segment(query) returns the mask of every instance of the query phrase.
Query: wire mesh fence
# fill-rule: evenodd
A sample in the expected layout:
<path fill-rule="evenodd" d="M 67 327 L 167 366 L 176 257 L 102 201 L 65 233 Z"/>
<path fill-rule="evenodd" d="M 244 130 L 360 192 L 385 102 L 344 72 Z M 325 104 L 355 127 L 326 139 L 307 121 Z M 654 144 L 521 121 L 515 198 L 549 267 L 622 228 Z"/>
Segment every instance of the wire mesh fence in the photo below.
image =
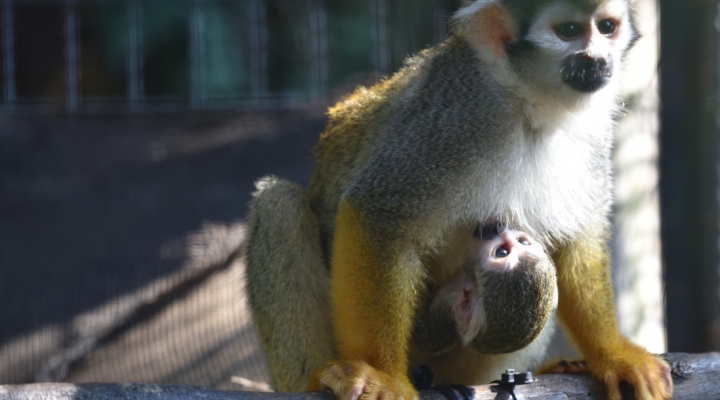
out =
<path fill-rule="evenodd" d="M 448 17 L 457 7 L 460 0 L 435 0 L 419 2 L 407 0 L 27 0 L 2 0 L 2 104 L 7 109 L 62 109 L 68 112 L 137 111 L 282 106 L 319 98 L 338 90 L 345 90 L 347 84 L 370 80 L 399 68 L 405 56 L 439 41 L 446 35 Z"/>

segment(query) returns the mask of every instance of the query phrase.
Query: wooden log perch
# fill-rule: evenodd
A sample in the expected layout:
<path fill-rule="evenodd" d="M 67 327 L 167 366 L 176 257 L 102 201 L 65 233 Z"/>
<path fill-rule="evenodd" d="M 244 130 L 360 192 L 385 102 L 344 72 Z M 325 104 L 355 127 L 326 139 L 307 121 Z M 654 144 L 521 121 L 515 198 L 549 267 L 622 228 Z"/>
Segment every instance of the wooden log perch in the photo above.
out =
<path fill-rule="evenodd" d="M 89 399 L 102 400 L 117 399 L 156 400 L 184 399 L 223 400 L 335 400 L 334 396 L 328 392 L 282 393 L 223 391 L 193 386 L 131 383 L 94 383 L 80 384 L 58 383 L 39 383 L 20 385 L 0 385 L 0 400 L 21 399 L 25 400 L 40 399 L 79 400 Z M 672 373 L 675 386 L 674 399 L 685 400 L 710 399 L 720 399 L 720 353 L 691 354 L 683 353 L 670 353 L 662 356 L 672 364 Z M 567 375 L 539 375 L 533 383 L 517 386 L 515 392 L 518 399 L 532 400 L 565 399 L 601 399 L 606 397 L 605 387 L 598 381 L 585 374 Z M 475 400 L 489 400 L 512 399 L 511 395 L 497 385 L 472 386 Z M 421 391 L 421 400 L 447 400 L 440 392 L 433 390 Z M 633 399 L 632 390 L 628 386 L 623 388 L 625 399 Z"/>

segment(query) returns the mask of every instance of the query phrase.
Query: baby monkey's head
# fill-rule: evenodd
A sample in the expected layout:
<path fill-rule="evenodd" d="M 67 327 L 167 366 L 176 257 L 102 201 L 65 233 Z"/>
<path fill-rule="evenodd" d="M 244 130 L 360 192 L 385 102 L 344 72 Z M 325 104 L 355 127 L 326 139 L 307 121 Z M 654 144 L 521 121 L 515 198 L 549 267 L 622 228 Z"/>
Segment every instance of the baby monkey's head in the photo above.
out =
<path fill-rule="evenodd" d="M 466 261 L 460 271 L 440 287 L 432 299 L 428 310 L 418 318 L 414 334 L 415 341 L 422 350 L 434 353 L 442 353 L 458 345 L 469 346 L 481 353 L 488 354 L 508 353 L 525 347 L 537 337 L 544 327 L 557 304 L 557 293 L 555 267 L 542 246 L 526 233 L 510 228 L 505 224 L 496 222 L 478 226 L 473 233 L 474 240 L 467 252 Z"/>

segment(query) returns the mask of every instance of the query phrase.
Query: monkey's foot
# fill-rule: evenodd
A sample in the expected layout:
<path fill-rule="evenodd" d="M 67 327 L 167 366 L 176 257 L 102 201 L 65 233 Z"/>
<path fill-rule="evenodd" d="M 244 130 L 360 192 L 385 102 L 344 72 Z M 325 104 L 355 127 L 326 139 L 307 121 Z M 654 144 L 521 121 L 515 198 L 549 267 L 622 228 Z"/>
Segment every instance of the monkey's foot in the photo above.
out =
<path fill-rule="evenodd" d="M 588 363 L 583 360 L 573 361 L 563 360 L 558 362 L 553 362 L 543 367 L 539 370 L 538 374 L 573 374 L 591 372 Z"/>
<path fill-rule="evenodd" d="M 606 384 L 608 392 L 608 400 L 621 400 L 622 396 L 619 385 L 622 380 L 633 386 L 636 400 L 670 399 L 673 391 L 673 384 L 671 376 L 671 368 L 663 359 L 648 352 L 643 348 L 626 341 L 611 353 L 606 353 L 605 357 L 589 361 L 589 368 L 591 373 Z"/>
<path fill-rule="evenodd" d="M 309 386 L 308 390 L 322 390 L 329 389 L 333 391 L 340 400 L 416 400 L 420 397 L 406 376 L 398 377 L 379 371 L 363 361 L 348 361 L 346 362 L 333 362 L 327 367 L 314 375 Z"/>

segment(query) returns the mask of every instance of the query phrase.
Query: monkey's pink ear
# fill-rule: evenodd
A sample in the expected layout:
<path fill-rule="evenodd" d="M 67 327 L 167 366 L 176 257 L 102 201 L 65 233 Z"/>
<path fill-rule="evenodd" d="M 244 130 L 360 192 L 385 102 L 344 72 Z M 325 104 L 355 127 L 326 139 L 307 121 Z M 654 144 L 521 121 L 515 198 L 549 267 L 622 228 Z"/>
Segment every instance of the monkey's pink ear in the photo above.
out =
<path fill-rule="evenodd" d="M 457 18 L 460 28 L 469 39 L 477 44 L 490 50 L 497 58 L 506 58 L 505 45 L 510 42 L 516 39 L 517 31 L 511 15 L 505 8 L 494 2 L 487 2 L 477 1 L 478 7 L 470 6 L 458 13 Z"/>

